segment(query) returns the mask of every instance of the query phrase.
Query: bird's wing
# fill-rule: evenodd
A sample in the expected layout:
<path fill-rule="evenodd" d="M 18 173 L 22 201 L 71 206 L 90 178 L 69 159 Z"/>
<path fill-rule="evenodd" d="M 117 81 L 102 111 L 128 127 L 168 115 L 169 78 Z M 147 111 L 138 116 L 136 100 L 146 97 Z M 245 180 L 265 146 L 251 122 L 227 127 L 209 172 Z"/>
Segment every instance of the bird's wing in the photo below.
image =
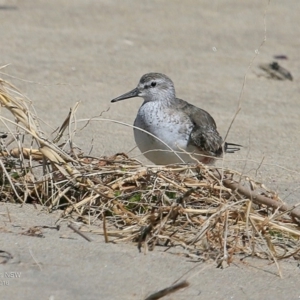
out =
<path fill-rule="evenodd" d="M 223 141 L 217 130 L 215 121 L 209 113 L 201 109 L 190 104 L 185 101 L 180 99 L 176 99 L 178 103 L 177 107 L 187 115 L 194 126 L 190 134 L 190 138 L 189 143 L 191 143 L 198 147 L 201 151 L 206 152 L 212 155 L 220 156 L 222 153 L 222 143 Z"/>

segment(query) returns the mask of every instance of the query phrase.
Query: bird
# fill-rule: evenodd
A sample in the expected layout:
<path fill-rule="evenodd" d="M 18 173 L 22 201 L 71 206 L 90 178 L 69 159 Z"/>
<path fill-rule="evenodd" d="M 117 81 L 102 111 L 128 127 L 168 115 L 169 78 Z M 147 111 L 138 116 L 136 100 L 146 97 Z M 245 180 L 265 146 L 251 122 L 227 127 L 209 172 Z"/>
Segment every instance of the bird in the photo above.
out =
<path fill-rule="evenodd" d="M 133 127 L 135 141 L 139 149 L 148 160 L 157 165 L 169 165 L 181 163 L 195 163 L 199 162 L 209 165 L 214 163 L 217 158 L 222 157 L 223 153 L 233 153 L 240 150 L 241 145 L 224 142 L 217 130 L 216 124 L 212 116 L 206 111 L 191 104 L 184 100 L 177 98 L 173 81 L 166 75 L 159 73 L 147 73 L 141 77 L 139 82 L 136 88 L 111 100 L 112 103 L 131 98 L 140 97 L 144 100 L 138 111 Z"/>

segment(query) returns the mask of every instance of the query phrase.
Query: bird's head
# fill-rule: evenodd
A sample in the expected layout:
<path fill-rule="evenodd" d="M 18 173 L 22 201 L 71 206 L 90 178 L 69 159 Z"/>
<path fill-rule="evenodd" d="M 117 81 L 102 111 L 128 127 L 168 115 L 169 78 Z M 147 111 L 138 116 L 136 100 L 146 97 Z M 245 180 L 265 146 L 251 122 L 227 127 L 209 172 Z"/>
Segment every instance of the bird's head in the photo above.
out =
<path fill-rule="evenodd" d="M 115 102 L 135 97 L 142 97 L 145 102 L 154 101 L 167 101 L 175 98 L 175 92 L 174 85 L 171 79 L 165 75 L 160 73 L 149 73 L 142 76 L 136 88 L 110 101 Z"/>

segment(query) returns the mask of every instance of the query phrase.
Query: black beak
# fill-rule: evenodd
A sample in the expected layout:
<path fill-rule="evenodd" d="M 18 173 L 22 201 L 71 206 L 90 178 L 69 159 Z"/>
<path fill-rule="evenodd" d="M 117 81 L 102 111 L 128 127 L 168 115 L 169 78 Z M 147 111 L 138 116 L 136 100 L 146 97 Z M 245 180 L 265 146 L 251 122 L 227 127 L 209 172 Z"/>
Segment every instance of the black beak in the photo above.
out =
<path fill-rule="evenodd" d="M 114 100 L 111 100 L 112 103 L 123 100 L 135 97 L 138 97 L 139 95 L 139 90 L 136 88 L 132 90 L 131 91 L 124 94 L 118 97 L 113 99 Z"/>

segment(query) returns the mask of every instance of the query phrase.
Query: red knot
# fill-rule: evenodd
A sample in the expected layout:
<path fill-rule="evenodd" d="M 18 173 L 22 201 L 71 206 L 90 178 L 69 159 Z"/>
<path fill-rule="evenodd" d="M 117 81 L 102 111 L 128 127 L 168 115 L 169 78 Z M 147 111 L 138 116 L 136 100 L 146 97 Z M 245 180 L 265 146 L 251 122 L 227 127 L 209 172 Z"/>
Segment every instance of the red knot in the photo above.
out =
<path fill-rule="evenodd" d="M 158 165 L 163 165 L 179 163 L 189 163 L 199 161 L 206 164 L 210 164 L 214 162 L 216 157 L 221 157 L 224 151 L 227 153 L 233 153 L 240 149 L 240 145 L 224 142 L 217 130 L 216 123 L 209 113 L 181 99 L 176 98 L 174 85 L 171 79 L 164 74 L 156 73 L 149 73 L 142 76 L 136 88 L 110 101 L 115 102 L 126 99 L 136 97 L 142 97 L 144 101 L 137 114 L 134 124 L 134 135 L 137 146 L 147 159 Z"/>

